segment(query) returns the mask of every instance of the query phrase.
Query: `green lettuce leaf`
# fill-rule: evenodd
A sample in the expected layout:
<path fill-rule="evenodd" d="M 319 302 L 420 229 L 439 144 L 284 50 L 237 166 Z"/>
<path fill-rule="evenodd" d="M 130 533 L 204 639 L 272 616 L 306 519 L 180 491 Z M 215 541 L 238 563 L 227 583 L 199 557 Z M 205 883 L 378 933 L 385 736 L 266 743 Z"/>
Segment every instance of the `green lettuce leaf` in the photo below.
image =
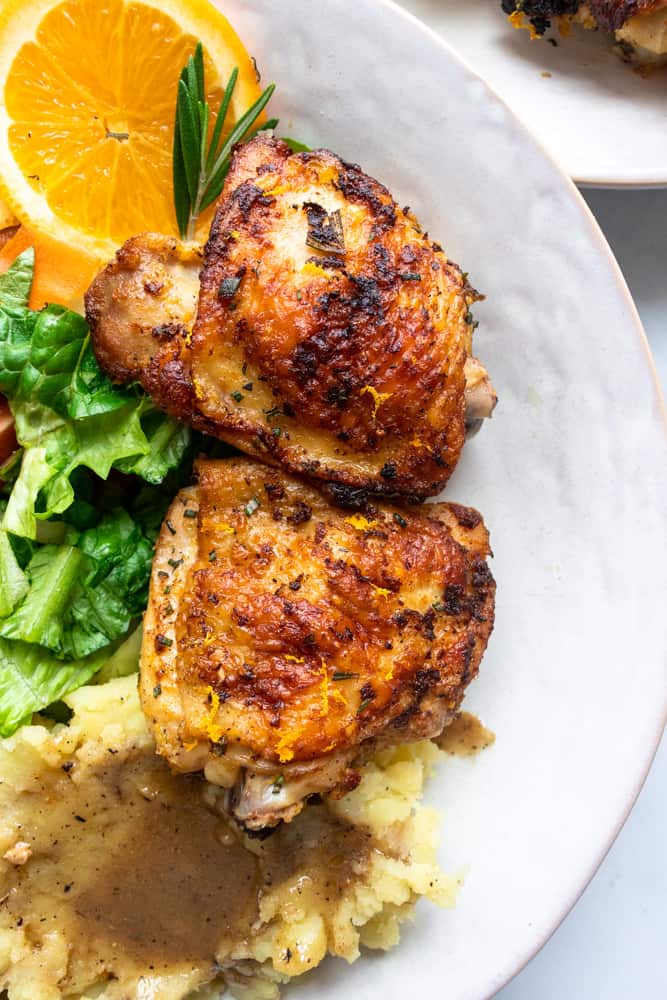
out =
<path fill-rule="evenodd" d="M 87 326 L 83 317 L 58 305 L 49 305 L 39 313 L 26 310 L 7 312 L 0 291 L 0 342 L 2 346 L 3 363 L 0 369 L 0 390 L 13 401 L 41 403 L 65 418 L 78 419 L 112 411 L 125 405 L 135 393 L 116 388 L 98 366 L 92 350 Z"/>
<path fill-rule="evenodd" d="M 20 447 L 0 471 L 3 482 L 0 513 L 0 735 L 8 735 L 39 711 L 55 711 L 64 696 L 92 679 L 104 665 L 110 677 L 137 669 L 141 635 L 137 623 L 145 609 L 155 536 L 167 504 L 189 471 L 194 448 L 190 430 L 160 412 L 138 387 L 115 387 L 98 366 L 83 317 L 53 304 L 36 313 L 27 308 L 32 278 L 33 253 L 25 252 L 0 279 L 0 390 L 9 399 Z M 118 475 L 108 479 L 113 470 L 140 478 Z"/>
<path fill-rule="evenodd" d="M 103 479 L 107 478 L 112 467 L 124 459 L 141 457 L 149 452 L 150 444 L 142 428 L 141 418 L 144 411 L 154 409 L 145 397 L 112 412 L 76 421 L 62 419 L 52 410 L 35 402 L 17 406 L 12 404 L 16 421 L 17 435 L 24 449 L 20 472 L 14 483 L 8 502 L 3 525 L 7 531 L 33 539 L 37 534 L 37 519 L 46 519 L 66 511 L 75 499 L 70 477 L 77 468 L 86 467 Z M 180 460 L 176 454 L 172 453 L 162 461 L 165 468 L 171 460 Z"/>
<path fill-rule="evenodd" d="M 60 658 L 81 659 L 124 636 L 145 608 L 154 544 L 124 510 L 118 509 L 103 518 L 97 526 L 80 533 L 70 528 L 64 544 L 39 546 L 26 566 L 23 576 L 29 584 L 22 599 L 0 623 L 0 634 L 3 638 L 36 644 L 47 648 Z"/>
<path fill-rule="evenodd" d="M 183 460 L 190 441 L 190 430 L 159 411 L 148 397 L 136 387 L 115 387 L 96 362 L 85 321 L 82 316 L 54 304 L 37 313 L 25 308 L 30 288 L 32 257 L 26 251 L 0 279 L 0 390 L 9 400 L 22 453 L 20 471 L 15 478 L 2 527 L 14 534 L 35 539 L 38 521 L 63 513 L 75 502 L 71 478 L 75 470 L 86 467 L 105 480 L 113 467 L 139 476 L 151 483 L 158 483 Z"/>
<path fill-rule="evenodd" d="M 33 248 L 28 248 L 17 258 L 6 272 L 0 276 L 0 298 L 6 310 L 20 310 L 27 307 L 33 280 L 35 254 Z"/>
<path fill-rule="evenodd" d="M 63 698 L 67 694 L 90 681 L 109 657 L 109 649 L 101 650 L 86 658 L 65 663 L 55 658 L 54 654 L 37 645 L 10 641 L 0 638 L 0 736 L 8 737 L 22 725 L 30 722 L 32 714 Z"/>
<path fill-rule="evenodd" d="M 177 469 L 187 452 L 191 441 L 192 432 L 189 427 L 167 417 L 151 405 L 141 414 L 141 429 L 148 443 L 148 449 L 146 453 L 134 458 L 117 459 L 113 466 L 122 472 L 136 474 L 150 484 L 159 485 L 171 471 Z"/>
<path fill-rule="evenodd" d="M 29 589 L 29 582 L 18 561 L 7 533 L 0 529 L 0 617 L 5 617 L 9 615 L 20 601 L 25 597 Z"/>

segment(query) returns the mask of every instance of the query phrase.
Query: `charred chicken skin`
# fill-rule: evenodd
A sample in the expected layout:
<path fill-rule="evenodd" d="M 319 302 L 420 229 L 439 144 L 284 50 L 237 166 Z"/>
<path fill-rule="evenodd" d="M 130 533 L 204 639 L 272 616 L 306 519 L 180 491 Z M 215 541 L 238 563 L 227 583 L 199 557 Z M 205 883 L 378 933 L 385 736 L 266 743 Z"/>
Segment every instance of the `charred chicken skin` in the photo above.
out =
<path fill-rule="evenodd" d="M 378 747 L 438 735 L 458 710 L 467 685 L 476 674 L 493 625 L 495 585 L 485 559 L 490 553 L 486 529 L 478 512 L 455 504 L 440 503 L 410 510 L 379 503 L 354 513 L 331 505 L 320 492 L 276 469 L 243 458 L 198 462 L 198 485 L 182 491 L 174 500 L 157 543 L 141 659 L 141 698 L 161 753 L 181 772 L 204 769 L 208 779 L 228 788 L 229 812 L 252 831 L 292 818 L 312 793 L 342 795 L 360 780 L 356 768 Z"/>
<path fill-rule="evenodd" d="M 578 22 L 589 28 L 598 28 L 615 34 L 619 54 L 628 61 L 643 66 L 649 66 L 664 62 L 667 58 L 667 0 L 502 0 L 502 8 L 512 19 L 516 26 L 522 26 L 523 18 L 534 34 L 543 35 L 551 26 L 555 18 L 562 29 L 570 21 Z"/>
<path fill-rule="evenodd" d="M 384 186 L 327 150 L 293 153 L 284 142 L 261 135 L 236 151 L 205 250 L 200 278 L 197 248 L 150 234 L 130 240 L 92 285 L 86 297 L 87 315 L 99 364 L 117 381 L 138 380 L 162 409 L 264 461 L 322 482 L 335 499 L 353 503 L 369 493 L 421 498 L 440 492 L 456 464 L 467 432 L 492 412 L 496 397 L 483 365 L 472 356 L 472 305 L 477 297 L 460 270 L 424 232 L 408 209 L 400 209 Z M 193 288 L 199 289 L 196 319 L 190 306 Z"/>

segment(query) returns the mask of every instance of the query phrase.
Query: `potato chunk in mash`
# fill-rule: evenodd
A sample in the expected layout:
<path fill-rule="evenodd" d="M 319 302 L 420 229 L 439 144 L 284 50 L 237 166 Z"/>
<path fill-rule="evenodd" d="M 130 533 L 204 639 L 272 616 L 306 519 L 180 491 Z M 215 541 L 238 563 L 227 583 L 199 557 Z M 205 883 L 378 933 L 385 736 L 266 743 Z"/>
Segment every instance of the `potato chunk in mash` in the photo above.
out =
<path fill-rule="evenodd" d="M 204 987 L 211 998 L 228 991 L 242 1000 L 271 1000 L 279 995 L 280 984 L 316 966 L 328 953 L 356 960 L 361 945 L 386 949 L 398 943 L 398 927 L 421 895 L 447 906 L 454 904 L 457 881 L 440 873 L 435 862 L 437 820 L 433 811 L 418 804 L 427 771 L 441 752 L 428 741 L 385 751 L 367 765 L 360 787 L 341 801 L 309 806 L 293 823 L 280 827 L 267 839 L 245 839 L 228 825 L 219 806 L 220 790 L 199 776 L 174 775 L 156 753 L 139 706 L 135 675 L 79 690 L 66 699 L 74 714 L 68 725 L 30 725 L 0 744 L 0 986 L 12 1000 L 145 997 L 179 1000 Z"/>

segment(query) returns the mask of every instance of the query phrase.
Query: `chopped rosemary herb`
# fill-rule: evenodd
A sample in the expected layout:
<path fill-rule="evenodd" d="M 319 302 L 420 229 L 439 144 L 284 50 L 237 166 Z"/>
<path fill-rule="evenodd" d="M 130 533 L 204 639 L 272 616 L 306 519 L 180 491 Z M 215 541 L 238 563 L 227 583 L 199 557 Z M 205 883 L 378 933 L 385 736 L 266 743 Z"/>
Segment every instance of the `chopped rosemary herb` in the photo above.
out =
<path fill-rule="evenodd" d="M 211 550 L 209 553 L 209 562 L 213 562 L 217 561 L 217 554 L 216 550 Z"/>
<path fill-rule="evenodd" d="M 402 528 L 406 528 L 408 523 L 406 519 L 402 517 L 399 513 L 395 512 L 393 515 L 393 520 Z"/>
<path fill-rule="evenodd" d="M 184 517 L 192 519 L 196 518 L 198 515 L 198 511 L 194 509 L 186 509 L 184 513 Z"/>
<path fill-rule="evenodd" d="M 447 610 L 445 606 L 442 602 L 436 601 L 432 603 L 432 608 L 436 611 L 440 612 L 444 612 Z"/>
<path fill-rule="evenodd" d="M 346 671 L 336 671 L 332 676 L 332 681 L 341 681 L 358 678 L 360 674 Z"/>
<path fill-rule="evenodd" d="M 253 390 L 253 383 L 251 382 L 246 382 L 248 383 L 244 383 L 242 387 L 245 391 L 250 392 Z"/>
<path fill-rule="evenodd" d="M 170 520 L 170 519 L 167 518 L 165 522 L 166 526 L 172 535 L 173 535 L 177 534 L 176 529 Z"/>
<path fill-rule="evenodd" d="M 357 711 L 357 715 L 361 714 L 372 702 L 375 699 L 371 698 L 365 698 L 359 705 Z"/>
<path fill-rule="evenodd" d="M 272 434 L 276 437 L 280 437 L 282 433 L 282 430 L 280 426 L 273 426 L 272 429 Z"/>
<path fill-rule="evenodd" d="M 241 277 L 227 277 L 221 280 L 218 292 L 219 298 L 226 300 L 233 298 L 241 283 Z"/>
<path fill-rule="evenodd" d="M 168 563 L 171 567 L 175 569 L 179 567 L 183 563 L 183 559 L 182 558 L 178 559 L 169 558 Z"/>
<path fill-rule="evenodd" d="M 158 648 L 169 648 L 173 646 L 173 640 L 170 638 L 162 634 L 158 634 L 155 641 Z"/>
<path fill-rule="evenodd" d="M 246 516 L 250 517 L 258 510 L 260 506 L 260 502 L 257 498 L 253 497 L 246 505 L 244 509 Z"/>
<path fill-rule="evenodd" d="M 400 278 L 405 281 L 421 281 L 422 279 L 421 275 L 417 272 L 406 272 L 399 274 Z"/>
<path fill-rule="evenodd" d="M 312 202 L 306 202 L 303 206 L 307 214 L 308 226 L 308 231 L 306 239 L 306 246 L 331 255 L 344 257 L 345 253 L 345 241 L 341 213 L 339 209 L 329 214 L 322 206 Z"/>
<path fill-rule="evenodd" d="M 276 417 L 285 415 L 281 407 L 277 406 L 267 410 L 262 410 L 266 416 L 268 420 Z"/>
<path fill-rule="evenodd" d="M 224 756 L 227 748 L 227 739 L 223 736 L 219 741 L 210 743 L 210 751 L 213 755 L 217 757 Z"/>
<path fill-rule="evenodd" d="M 276 795 L 280 793 L 280 789 L 281 789 L 285 782 L 284 775 L 280 774 L 282 775 L 277 776 L 272 785 L 272 794 Z"/>
<path fill-rule="evenodd" d="M 469 307 L 464 318 L 466 324 L 472 327 L 473 331 L 477 329 L 479 325 L 479 321 L 475 319 L 471 309 Z"/>
<path fill-rule="evenodd" d="M 159 683 L 154 686 L 153 691 L 153 697 L 156 698 L 160 696 L 162 692 L 161 683 L 160 685 Z"/>
<path fill-rule="evenodd" d="M 244 398 L 243 394 L 238 391 L 234 391 L 231 393 L 231 397 L 235 402 L 240 403 Z"/>

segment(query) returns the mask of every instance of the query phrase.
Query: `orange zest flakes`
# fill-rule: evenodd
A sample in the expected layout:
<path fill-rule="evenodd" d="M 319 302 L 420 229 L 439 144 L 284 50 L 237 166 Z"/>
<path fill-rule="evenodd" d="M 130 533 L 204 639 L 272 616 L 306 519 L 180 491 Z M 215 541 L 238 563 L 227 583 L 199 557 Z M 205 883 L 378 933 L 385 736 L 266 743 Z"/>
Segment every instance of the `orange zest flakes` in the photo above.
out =
<path fill-rule="evenodd" d="M 323 658 L 321 664 L 320 672 L 322 676 L 321 687 L 321 696 L 322 700 L 321 707 L 321 715 L 325 716 L 328 715 L 329 709 L 329 681 L 328 668 Z"/>
<path fill-rule="evenodd" d="M 557 23 L 559 32 L 562 37 L 566 38 L 570 36 L 572 31 L 572 21 L 570 16 L 558 16 Z"/>
<path fill-rule="evenodd" d="M 347 700 L 339 689 L 335 686 L 331 689 L 330 684 L 329 669 L 324 659 L 321 659 L 321 664 L 320 673 L 322 677 L 321 686 L 321 699 L 322 697 L 320 716 L 328 716 L 331 702 L 337 702 L 347 709 L 348 705 Z"/>
<path fill-rule="evenodd" d="M 349 524 L 357 530 L 362 531 L 368 530 L 379 525 L 380 522 L 376 520 L 370 520 L 360 514 L 355 514 L 345 518 L 345 522 Z"/>
<path fill-rule="evenodd" d="M 375 420 L 378 411 L 381 405 L 392 396 L 392 392 L 382 393 L 378 392 L 373 386 L 367 385 L 360 390 L 360 395 L 368 394 L 372 397 L 374 406 L 372 415 Z"/>
<path fill-rule="evenodd" d="M 291 761 L 294 757 L 293 743 L 297 736 L 288 731 L 281 736 L 277 744 L 276 749 L 280 762 L 285 763 Z"/>
<path fill-rule="evenodd" d="M 419 437 L 415 436 L 410 442 L 411 446 L 417 449 L 423 448 L 428 451 L 432 451 L 431 447 L 423 442 Z"/>
<path fill-rule="evenodd" d="M 301 273 L 317 277 L 330 277 L 329 273 L 323 268 L 317 264 L 311 261 L 307 261 L 301 269 Z"/>
<path fill-rule="evenodd" d="M 384 597 L 388 597 L 391 595 L 391 591 L 388 589 L 376 586 L 372 584 L 373 590 L 380 596 Z"/>
<path fill-rule="evenodd" d="M 223 729 L 216 721 L 220 706 L 220 699 L 218 693 L 210 686 L 208 686 L 206 699 L 209 703 L 210 707 L 204 720 L 203 727 L 208 738 L 214 743 L 220 742 L 223 734 Z"/>
<path fill-rule="evenodd" d="M 347 700 L 342 692 L 338 688 L 334 687 L 334 689 L 330 691 L 329 696 L 331 700 L 339 703 L 344 709 L 348 709 L 349 705 Z"/>
<path fill-rule="evenodd" d="M 528 30 L 532 41 L 539 37 L 534 26 L 525 16 L 521 11 L 516 11 L 510 15 L 508 19 L 515 29 L 519 29 Z"/>
<path fill-rule="evenodd" d="M 290 654 L 284 656 L 285 660 L 299 664 L 303 664 L 305 661 L 303 657 L 297 657 Z"/>

